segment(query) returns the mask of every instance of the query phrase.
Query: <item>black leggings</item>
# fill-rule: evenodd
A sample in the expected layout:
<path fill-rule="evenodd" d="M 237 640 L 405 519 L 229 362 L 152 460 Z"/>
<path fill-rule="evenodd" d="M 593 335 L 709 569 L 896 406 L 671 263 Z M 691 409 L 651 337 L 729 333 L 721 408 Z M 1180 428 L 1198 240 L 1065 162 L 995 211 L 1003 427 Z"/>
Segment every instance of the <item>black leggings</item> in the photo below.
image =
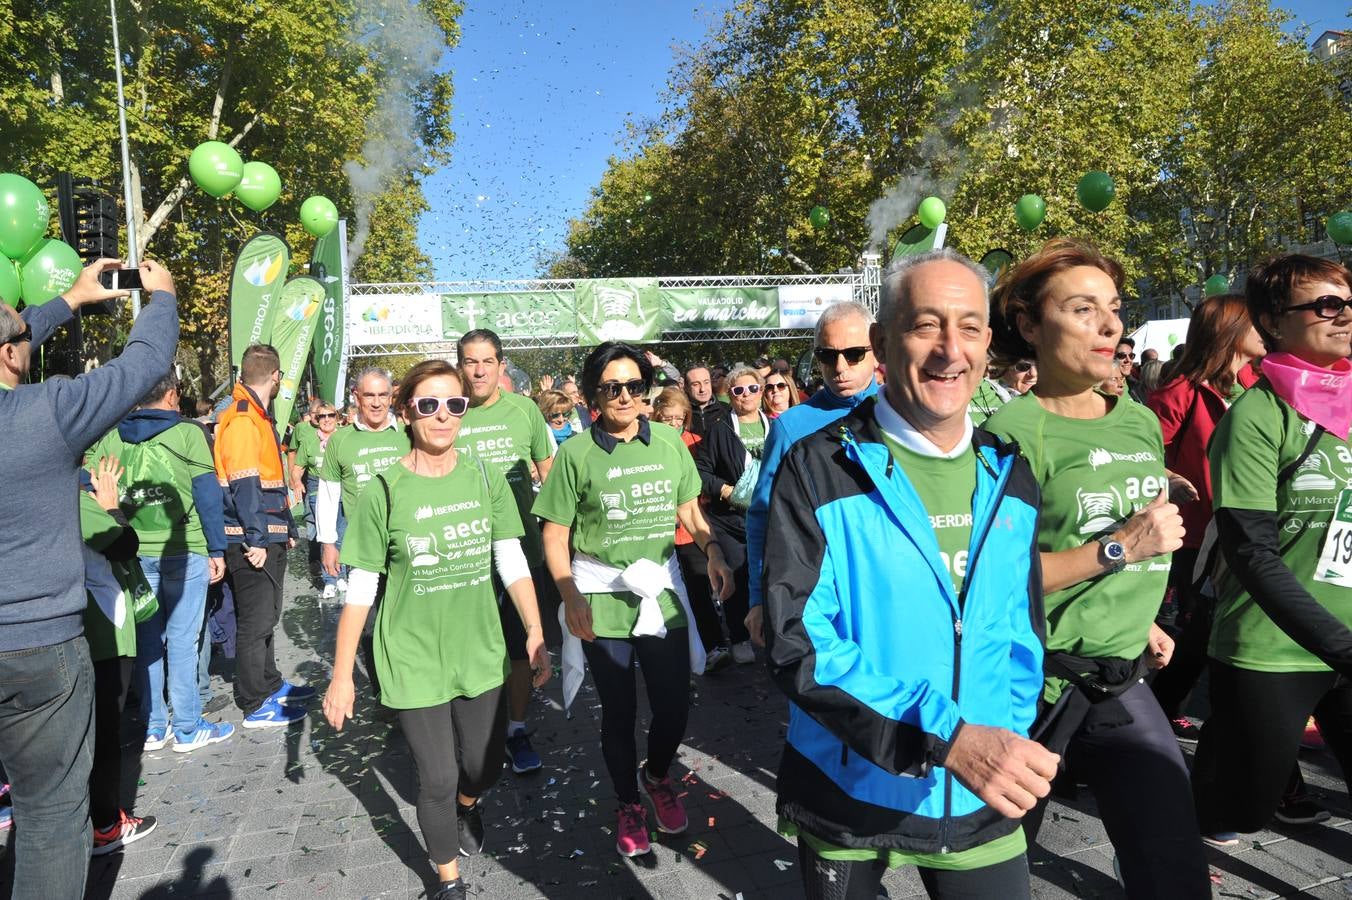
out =
<path fill-rule="evenodd" d="M 1176 643 L 1169 665 L 1156 674 L 1152 683 L 1152 689 L 1166 717 L 1172 720 L 1185 715 L 1187 699 L 1208 662 L 1207 649 L 1214 609 L 1214 599 L 1193 591 L 1192 574 L 1198 554 L 1197 549 L 1183 548 L 1173 553 L 1169 584 L 1175 591 L 1176 615 L 1171 633 Z"/>
<path fill-rule="evenodd" d="M 1352 770 L 1352 682 L 1332 672 L 1302 672 L 1272 673 L 1242 669 L 1213 661 L 1210 670 L 1211 716 L 1204 722 L 1193 766 L 1193 790 L 1198 819 L 1204 833 L 1258 831 L 1267 825 L 1287 789 L 1307 719 L 1312 713 L 1323 736 L 1341 766 L 1346 783 Z"/>
<path fill-rule="evenodd" d="M 456 806 L 458 793 L 477 798 L 499 778 L 504 763 L 506 715 L 502 686 L 473 697 L 459 697 L 433 707 L 398 710 L 399 721 L 414 757 L 419 782 L 416 812 L 430 858 L 436 865 L 444 865 L 458 857 L 459 845 Z"/>
<path fill-rule="evenodd" d="M 938 900 L 1023 900 L 1030 897 L 1029 869 L 1025 853 L 1009 860 L 977 869 L 957 871 L 918 867 L 922 882 L 929 896 Z M 807 900 L 874 900 L 879 896 L 881 882 L 887 866 L 880 860 L 858 861 L 833 861 L 822 858 L 801 838 L 798 843 L 798 855 Z"/>
<path fill-rule="evenodd" d="M 719 610 L 712 595 L 707 572 L 707 557 L 694 542 L 687 544 L 678 544 L 675 550 L 700 638 L 706 652 L 724 643 L 723 630 Z"/>
<path fill-rule="evenodd" d="M 618 798 L 623 804 L 639 803 L 637 778 L 638 768 L 635 729 L 637 713 L 636 683 L 633 663 L 636 656 L 642 671 L 651 712 L 646 769 L 650 776 L 659 779 L 665 776 L 684 736 L 689 711 L 689 648 L 686 628 L 669 629 L 665 637 L 600 638 L 583 642 L 583 650 L 602 705 L 601 736 L 603 755 Z"/>
<path fill-rule="evenodd" d="M 120 812 L 121 774 L 122 765 L 120 739 L 120 722 L 135 661 L 128 657 L 116 657 L 93 663 L 94 679 L 94 714 L 93 759 L 90 777 L 90 818 L 94 828 L 105 828 L 118 821 Z"/>
<path fill-rule="evenodd" d="M 723 604 L 723 609 L 731 642 L 735 644 L 749 640 L 750 636 L 744 622 L 749 609 L 749 570 L 747 550 L 744 533 L 741 537 L 720 530 L 715 534 L 727 565 L 732 570 L 734 577 L 734 590 Z"/>
<path fill-rule="evenodd" d="M 1059 777 L 1084 779 L 1097 800 L 1100 816 L 1114 848 L 1129 896 L 1160 898 L 1211 898 L 1208 864 L 1190 799 L 1189 775 L 1178 742 L 1149 687 L 1138 682 L 1114 699 L 1105 700 L 1093 709 L 1120 702 L 1132 719 L 1129 724 L 1087 732 L 1085 726 L 1072 738 L 1065 755 L 1067 771 Z M 1029 840 L 1035 840 L 1048 802 L 1043 798 L 1023 823 Z M 1085 725 L 1093 723 L 1093 710 Z"/>

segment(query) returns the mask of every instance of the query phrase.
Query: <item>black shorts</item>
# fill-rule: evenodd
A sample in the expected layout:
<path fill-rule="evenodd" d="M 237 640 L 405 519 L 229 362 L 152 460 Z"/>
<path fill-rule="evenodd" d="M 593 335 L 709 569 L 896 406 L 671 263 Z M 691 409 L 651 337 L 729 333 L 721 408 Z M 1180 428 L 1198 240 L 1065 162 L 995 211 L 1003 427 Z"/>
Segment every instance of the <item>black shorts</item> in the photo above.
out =
<path fill-rule="evenodd" d="M 557 615 L 560 599 L 556 586 L 545 565 L 531 568 L 546 645 L 550 647 L 561 647 L 562 637 Z M 516 661 L 528 660 L 526 649 L 526 633 L 515 606 L 505 589 L 495 568 L 493 575 L 493 586 L 499 603 L 500 619 L 509 659 Z"/>

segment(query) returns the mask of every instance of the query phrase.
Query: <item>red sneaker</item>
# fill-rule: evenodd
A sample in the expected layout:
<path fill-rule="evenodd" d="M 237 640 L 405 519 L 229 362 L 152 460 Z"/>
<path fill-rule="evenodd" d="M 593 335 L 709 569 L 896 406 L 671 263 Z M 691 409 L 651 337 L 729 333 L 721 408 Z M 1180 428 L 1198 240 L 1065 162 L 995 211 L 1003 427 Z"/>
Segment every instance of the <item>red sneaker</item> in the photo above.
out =
<path fill-rule="evenodd" d="M 146 836 L 156 828 L 156 820 L 152 817 L 133 817 L 120 809 L 119 820 L 105 829 L 95 829 L 93 836 L 93 847 L 91 855 L 96 856 L 107 854 L 115 851 Z"/>
<path fill-rule="evenodd" d="M 1302 737 L 1300 746 L 1304 749 L 1313 750 L 1322 750 L 1325 746 L 1325 742 L 1314 719 L 1312 717 L 1307 720 L 1307 724 Z"/>
<path fill-rule="evenodd" d="M 657 781 L 651 781 L 644 771 L 640 770 L 638 780 L 640 791 L 648 796 L 653 805 L 658 829 L 666 834 L 681 834 L 688 828 L 688 819 L 680 799 L 669 776 Z"/>
<path fill-rule="evenodd" d="M 651 853 L 646 820 L 646 811 L 642 804 L 621 804 L 618 810 L 618 823 L 616 849 L 621 856 L 633 857 Z"/>

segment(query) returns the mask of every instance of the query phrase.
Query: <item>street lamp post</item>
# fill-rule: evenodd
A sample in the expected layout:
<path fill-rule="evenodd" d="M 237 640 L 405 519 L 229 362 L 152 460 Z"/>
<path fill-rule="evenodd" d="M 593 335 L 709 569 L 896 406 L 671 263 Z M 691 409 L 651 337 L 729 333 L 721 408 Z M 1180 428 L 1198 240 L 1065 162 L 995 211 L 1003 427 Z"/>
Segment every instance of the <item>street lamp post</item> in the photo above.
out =
<path fill-rule="evenodd" d="M 127 263 L 130 268 L 139 267 L 139 252 L 133 206 L 133 196 L 128 135 L 125 110 L 125 103 L 117 15 L 116 0 L 109 0 L 110 4 L 119 123 L 121 143 L 121 156 L 124 187 L 124 201 L 128 241 L 128 254 Z M 141 304 L 140 290 L 132 290 L 130 294 L 133 320 L 139 315 Z"/>

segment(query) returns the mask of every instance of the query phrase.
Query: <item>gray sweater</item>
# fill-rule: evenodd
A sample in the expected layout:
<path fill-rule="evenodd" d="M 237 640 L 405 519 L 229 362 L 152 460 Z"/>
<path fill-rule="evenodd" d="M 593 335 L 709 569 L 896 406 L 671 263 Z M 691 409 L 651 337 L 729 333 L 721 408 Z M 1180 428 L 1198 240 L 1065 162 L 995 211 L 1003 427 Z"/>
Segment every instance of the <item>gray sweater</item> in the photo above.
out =
<path fill-rule="evenodd" d="M 43 382 L 0 391 L 0 652 L 50 646 L 82 635 L 82 618 L 86 603 L 78 503 L 78 471 L 84 451 L 121 420 L 171 366 L 180 332 L 175 299 L 171 294 L 156 292 L 135 322 L 122 355 L 110 363 L 74 379 Z M 43 305 L 26 309 L 23 316 L 32 330 L 34 349 L 72 315 L 71 308 L 59 297 Z"/>

